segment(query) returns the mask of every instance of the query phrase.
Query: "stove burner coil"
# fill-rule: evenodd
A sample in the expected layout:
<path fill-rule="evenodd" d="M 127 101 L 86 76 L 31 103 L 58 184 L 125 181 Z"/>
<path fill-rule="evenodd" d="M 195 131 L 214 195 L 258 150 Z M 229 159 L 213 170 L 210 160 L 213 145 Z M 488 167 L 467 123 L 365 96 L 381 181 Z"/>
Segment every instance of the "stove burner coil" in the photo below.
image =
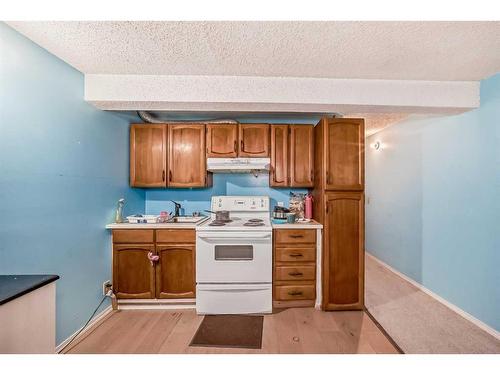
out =
<path fill-rule="evenodd" d="M 262 226 L 266 225 L 262 222 L 254 222 L 250 221 L 243 224 L 245 226 L 254 227 Z"/>
<path fill-rule="evenodd" d="M 226 222 L 222 221 L 214 221 L 208 224 L 210 226 L 225 226 L 226 224 Z"/>
<path fill-rule="evenodd" d="M 248 222 L 253 223 L 261 223 L 265 220 L 261 219 L 255 218 L 253 219 L 249 219 Z"/>

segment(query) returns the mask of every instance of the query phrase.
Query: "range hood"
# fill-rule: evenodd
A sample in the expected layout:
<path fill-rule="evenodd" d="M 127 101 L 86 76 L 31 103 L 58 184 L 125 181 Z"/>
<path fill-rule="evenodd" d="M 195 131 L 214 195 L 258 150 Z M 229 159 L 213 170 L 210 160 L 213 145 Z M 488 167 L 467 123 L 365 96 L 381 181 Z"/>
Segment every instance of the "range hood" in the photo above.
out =
<path fill-rule="evenodd" d="M 270 158 L 207 158 L 207 170 L 214 173 L 247 173 L 264 172 L 268 172 L 270 168 Z"/>

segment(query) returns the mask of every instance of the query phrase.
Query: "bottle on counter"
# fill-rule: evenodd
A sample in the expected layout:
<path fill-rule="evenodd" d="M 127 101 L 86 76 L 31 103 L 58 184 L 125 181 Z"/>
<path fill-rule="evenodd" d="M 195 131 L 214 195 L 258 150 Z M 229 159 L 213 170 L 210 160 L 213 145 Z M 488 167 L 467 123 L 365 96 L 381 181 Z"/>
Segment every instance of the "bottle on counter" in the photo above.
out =
<path fill-rule="evenodd" d="M 123 208 L 125 201 L 122 197 L 117 203 L 117 206 L 115 214 L 115 223 L 122 223 L 124 222 L 123 215 Z"/>
<path fill-rule="evenodd" d="M 313 198 L 311 194 L 307 194 L 304 200 L 305 212 L 304 216 L 305 218 L 306 219 L 312 219 L 313 217 Z"/>

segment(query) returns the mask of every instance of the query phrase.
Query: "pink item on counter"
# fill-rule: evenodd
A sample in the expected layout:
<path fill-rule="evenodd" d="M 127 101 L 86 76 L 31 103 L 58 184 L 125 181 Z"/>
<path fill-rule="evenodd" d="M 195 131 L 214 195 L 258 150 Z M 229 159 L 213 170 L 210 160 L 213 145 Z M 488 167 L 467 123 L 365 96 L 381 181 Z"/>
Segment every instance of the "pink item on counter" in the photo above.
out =
<path fill-rule="evenodd" d="M 312 195 L 308 194 L 305 198 L 304 200 L 305 208 L 305 213 L 304 215 L 306 219 L 312 219 L 313 217 L 313 199 Z"/>

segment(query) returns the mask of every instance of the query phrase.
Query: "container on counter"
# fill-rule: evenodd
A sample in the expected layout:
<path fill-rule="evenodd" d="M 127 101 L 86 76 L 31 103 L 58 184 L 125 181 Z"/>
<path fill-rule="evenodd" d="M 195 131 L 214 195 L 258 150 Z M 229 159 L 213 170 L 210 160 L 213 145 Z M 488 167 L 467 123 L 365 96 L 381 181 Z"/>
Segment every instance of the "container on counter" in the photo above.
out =
<path fill-rule="evenodd" d="M 169 213 L 165 211 L 161 211 L 157 221 L 159 223 L 166 223 L 169 219 L 170 218 Z"/>
<path fill-rule="evenodd" d="M 296 216 L 295 213 L 289 213 L 285 214 L 287 215 L 287 223 L 292 224 L 294 224 L 296 220 Z"/>
<path fill-rule="evenodd" d="M 307 194 L 304 200 L 304 212 L 305 210 L 304 217 L 306 219 L 312 219 L 313 217 L 313 198 L 311 194 Z"/>
<path fill-rule="evenodd" d="M 155 215 L 148 215 L 136 214 L 138 215 L 128 216 L 127 215 L 127 219 L 129 223 L 139 224 L 140 223 L 156 223 L 159 216 Z"/>

